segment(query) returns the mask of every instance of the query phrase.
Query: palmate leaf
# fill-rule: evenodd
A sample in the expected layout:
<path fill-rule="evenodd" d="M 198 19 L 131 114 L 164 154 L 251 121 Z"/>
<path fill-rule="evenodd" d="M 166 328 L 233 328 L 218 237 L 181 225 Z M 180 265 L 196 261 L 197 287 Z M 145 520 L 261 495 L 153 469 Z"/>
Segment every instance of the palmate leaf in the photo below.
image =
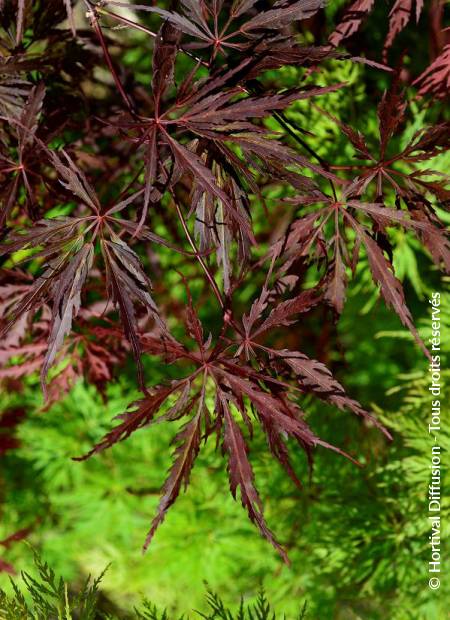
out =
<path fill-rule="evenodd" d="M 52 306 L 52 316 L 47 353 L 41 366 L 41 379 L 44 388 L 47 374 L 66 336 L 71 333 L 72 319 L 80 312 L 81 293 L 93 263 L 96 238 L 101 230 L 100 246 L 106 273 L 106 286 L 110 300 L 118 307 L 125 334 L 129 341 L 137 364 L 139 382 L 143 386 L 143 379 L 135 304 L 145 307 L 161 330 L 166 329 L 150 294 L 151 284 L 136 253 L 114 232 L 113 227 L 120 225 L 120 221 L 114 217 L 144 192 L 138 192 L 112 206 L 104 213 L 96 192 L 83 173 L 66 153 L 62 153 L 68 165 L 55 152 L 49 152 L 52 163 L 61 176 L 60 181 L 72 193 L 93 213 L 85 216 L 49 219 L 38 222 L 28 232 L 11 235 L 7 243 L 0 247 L 0 255 L 26 249 L 36 249 L 31 258 L 42 257 L 49 263 L 42 275 L 36 279 L 29 292 L 11 309 L 1 333 L 5 334 L 11 326 L 23 313 L 30 312 L 34 313 L 45 304 Z M 158 242 L 163 240 L 145 230 L 130 226 L 130 231 Z"/>
<path fill-rule="evenodd" d="M 295 37 L 288 35 L 287 27 L 295 21 L 292 16 L 297 15 L 299 19 L 310 17 L 326 3 L 314 0 L 308 3 L 303 0 L 301 2 L 285 3 L 275 3 L 274 10 L 263 12 L 259 11 L 251 25 L 246 26 L 241 17 L 248 12 L 256 14 L 255 1 L 235 3 L 231 6 L 222 2 L 181 3 L 186 14 L 168 12 L 162 9 L 140 5 L 134 5 L 135 9 L 158 13 L 181 32 L 196 39 L 194 45 L 196 49 L 209 49 L 210 54 L 209 63 L 194 56 L 199 64 L 209 64 L 221 56 L 227 56 L 230 50 L 252 51 L 251 66 L 246 79 L 253 79 L 266 70 L 276 69 L 286 65 L 302 66 L 316 63 L 327 58 L 348 58 L 346 54 L 336 52 L 328 46 L 308 46 L 300 45 Z M 140 24 L 102 7 L 101 12 L 124 25 L 154 35 Z M 227 24 L 222 30 L 218 27 L 224 12 L 228 18 Z M 179 47 L 186 54 L 192 56 L 187 47 Z M 186 79 L 186 83 L 192 81 L 195 70 Z M 114 2 L 118 6 L 124 6 L 124 3 Z M 372 62 L 365 59 L 357 59 L 363 62 Z M 233 30 L 234 20 L 238 22 Z M 288 26 L 282 26 L 286 21 Z"/>
<path fill-rule="evenodd" d="M 339 408 L 348 410 L 377 426 L 390 438 L 386 430 L 356 401 L 347 396 L 341 384 L 336 381 L 325 366 L 301 353 L 267 348 L 252 338 L 254 333 L 259 336 L 273 328 L 293 321 L 294 315 L 309 309 L 317 302 L 309 292 L 299 297 L 294 305 L 281 304 L 272 310 L 267 301 L 270 292 L 264 290 L 253 306 L 249 316 L 242 319 L 245 330 L 245 341 L 251 354 L 244 360 L 241 354 L 244 348 L 242 340 L 230 341 L 223 330 L 214 346 L 209 336 L 205 341 L 204 331 L 189 293 L 186 315 L 186 331 L 197 345 L 195 350 L 188 349 L 168 334 L 162 339 L 149 335 L 142 338 L 143 351 L 165 358 L 171 362 L 188 362 L 196 367 L 190 375 L 149 389 L 144 398 L 132 404 L 127 412 L 119 416 L 120 423 L 106 434 L 88 453 L 76 460 L 85 459 L 122 441 L 141 428 L 157 423 L 176 421 L 188 418 L 174 440 L 176 446 L 173 464 L 163 487 L 161 501 L 145 542 L 146 548 L 179 494 L 183 485 L 187 486 L 192 468 L 200 449 L 200 442 L 214 435 L 228 457 L 228 470 L 232 495 L 236 499 L 239 491 L 242 504 L 261 533 L 287 562 L 287 554 L 265 522 L 262 503 L 254 484 L 254 474 L 248 458 L 249 444 L 239 422 L 240 417 L 251 438 L 256 423 L 266 433 L 270 451 L 296 484 L 301 484 L 290 462 L 287 437 L 302 447 L 311 465 L 315 447 L 324 447 L 354 460 L 339 448 L 317 437 L 305 421 L 303 412 L 296 401 L 302 393 L 310 393 Z M 207 403 L 206 397 L 212 389 L 214 393 L 214 407 Z M 280 380 L 260 368 L 272 368 Z M 234 319 L 228 319 L 228 325 L 234 324 Z"/>
<path fill-rule="evenodd" d="M 158 169 L 165 172 L 165 161 L 158 161 L 156 145 L 160 139 L 169 147 L 174 164 L 173 174 L 166 172 L 169 185 L 171 178 L 177 179 L 186 172 L 193 179 L 195 188 L 220 203 L 220 207 L 224 212 L 222 220 L 228 222 L 218 227 L 218 237 L 223 236 L 219 246 L 222 258 L 226 257 L 227 252 L 223 253 L 230 232 L 247 239 L 251 243 L 255 243 L 248 218 L 237 204 L 240 191 L 240 177 L 245 174 L 248 180 L 249 171 L 243 172 L 244 166 L 227 145 L 232 144 L 242 149 L 247 164 L 256 156 L 261 162 L 276 161 L 282 166 L 291 165 L 305 166 L 338 182 L 335 176 L 310 162 L 279 142 L 271 139 L 273 134 L 249 120 L 268 116 L 275 110 L 282 110 L 294 101 L 329 93 L 341 88 L 342 84 L 323 87 L 310 87 L 262 97 L 248 97 L 239 101 L 233 101 L 243 91 L 232 83 L 240 71 L 245 71 L 250 61 L 245 60 L 232 70 L 218 71 L 215 77 L 199 87 L 195 87 L 183 97 L 182 103 L 177 102 L 164 111 L 161 107 L 161 86 L 158 78 L 154 80 L 154 101 L 156 118 L 148 119 L 145 134 L 141 137 L 147 146 L 145 152 L 146 163 L 145 200 L 141 223 L 145 220 Z M 173 70 L 173 44 L 167 43 L 170 50 L 167 67 L 163 69 L 165 42 L 163 38 L 167 33 L 162 30 L 155 46 L 154 65 L 156 72 Z M 176 130 L 184 132 L 188 131 L 201 139 L 186 145 L 174 136 Z M 223 175 L 225 182 L 220 185 L 213 170 L 214 165 L 228 172 Z M 234 173 L 232 181 L 227 183 L 231 169 Z M 220 259 L 226 269 L 229 263 Z M 226 193 L 226 186 L 233 190 Z"/>
<path fill-rule="evenodd" d="M 400 226 L 407 230 L 412 230 L 424 244 L 429 246 L 431 256 L 438 266 L 448 269 L 450 244 L 447 231 L 439 225 L 437 218 L 433 220 L 425 215 L 422 210 L 416 211 L 412 208 L 405 210 L 386 207 L 379 203 L 368 203 L 345 196 L 353 194 L 354 183 L 344 190 L 341 201 L 335 202 L 334 198 L 323 195 L 319 202 L 326 204 L 292 225 L 288 236 L 284 243 L 285 251 L 279 274 L 287 274 L 294 261 L 301 258 L 311 262 L 319 262 L 324 257 L 328 259 L 327 268 L 320 285 L 324 290 L 324 299 L 334 307 L 337 312 L 342 312 L 345 300 L 345 289 L 348 281 L 346 268 L 354 269 L 361 244 L 365 247 L 373 279 L 380 287 L 380 291 L 387 305 L 393 308 L 405 326 L 410 330 L 419 345 L 428 356 L 427 350 L 419 336 L 407 307 L 401 282 L 395 277 L 391 256 L 389 260 L 383 255 L 388 248 L 387 226 Z M 345 234 L 345 228 L 348 224 L 356 232 L 355 242 L 350 242 Z M 315 195 L 308 200 L 311 205 L 318 202 Z M 294 203 L 301 204 L 305 202 L 304 198 L 293 199 Z M 353 259 L 350 258 L 353 244 Z"/>
<path fill-rule="evenodd" d="M 341 183 L 334 174 L 314 164 L 277 140 L 273 133 L 252 121 L 269 116 L 276 110 L 283 110 L 294 101 L 330 93 L 344 86 L 340 84 L 323 87 L 312 86 L 256 97 L 248 96 L 242 100 L 243 88 L 236 84 L 243 79 L 254 64 L 252 58 L 246 58 L 232 67 L 219 68 L 205 81 L 182 85 L 183 96 L 168 105 L 161 99 L 171 83 L 177 48 L 177 32 L 170 21 L 162 27 L 156 39 L 153 57 L 153 84 L 154 117 L 148 117 L 141 127 L 133 117 L 120 124 L 122 131 L 129 132 L 144 145 L 145 177 L 144 203 L 139 224 L 144 227 L 150 205 L 158 202 L 166 189 L 173 194 L 174 202 L 179 202 L 174 189 L 181 178 L 188 176 L 193 184 L 192 201 L 189 214 L 196 213 L 196 233 L 200 241 L 201 252 L 216 249 L 218 263 L 221 269 L 225 294 L 230 294 L 233 271 L 230 261 L 230 252 L 234 239 L 238 244 L 238 256 L 247 260 L 249 247 L 255 243 L 246 196 L 246 185 L 258 192 L 254 169 L 260 167 L 271 173 L 271 163 L 284 170 L 288 166 L 305 167 L 337 183 Z M 190 11 L 200 25 L 203 19 L 197 9 L 190 7 Z M 188 142 L 183 138 L 187 134 L 196 138 Z M 161 80 L 162 74 L 168 78 L 163 87 Z M 243 155 L 237 157 L 236 146 Z"/>
<path fill-rule="evenodd" d="M 391 226 L 400 226 L 415 233 L 438 267 L 448 271 L 450 243 L 447 229 L 435 213 L 427 194 L 435 195 L 443 209 L 447 208 L 450 197 L 447 177 L 429 170 L 405 172 L 405 168 L 447 152 L 450 145 L 450 126 L 445 122 L 417 131 L 402 150 L 393 155 L 390 146 L 392 139 L 398 134 L 405 119 L 407 103 L 398 88 L 398 75 L 390 89 L 384 93 L 378 108 L 379 139 L 378 152 L 373 152 L 365 136 L 323 110 L 322 111 L 339 126 L 354 148 L 360 162 L 342 168 L 358 173 L 344 189 L 340 201 L 335 197 L 325 197 L 317 188 L 293 199 L 294 204 L 307 205 L 310 212 L 292 226 L 285 244 L 287 260 L 284 271 L 288 270 L 295 257 L 319 261 L 325 258 L 330 262 L 323 279 L 325 300 L 339 313 L 343 310 L 348 267 L 354 272 L 361 244 L 365 246 L 373 278 L 387 304 L 395 310 L 405 326 L 410 329 L 419 345 L 424 348 L 413 325 L 412 318 L 406 306 L 402 286 L 393 273 L 392 256 L 387 229 Z M 348 224 L 357 232 L 351 259 L 351 246 L 345 233 Z M 388 188 L 392 188 L 396 194 L 395 208 L 387 204 Z M 315 212 L 308 206 L 321 202 L 328 205 Z M 364 202 L 363 196 L 375 197 L 375 202 Z M 330 239 L 330 228 L 333 232 Z"/>
<path fill-rule="evenodd" d="M 385 188 L 392 188 L 398 198 L 403 198 L 412 192 L 425 197 L 427 193 L 434 195 L 445 207 L 450 198 L 448 178 L 431 170 L 413 170 L 407 173 L 396 164 L 407 164 L 409 168 L 415 162 L 430 160 L 438 155 L 448 151 L 450 144 L 450 123 L 443 122 L 431 127 L 425 127 L 415 133 L 404 149 L 394 154 L 390 152 L 390 144 L 394 136 L 398 135 L 405 118 L 408 107 L 404 92 L 399 92 L 398 73 L 394 78 L 390 89 L 384 92 L 377 111 L 380 138 L 377 152 L 370 150 L 365 137 L 323 110 L 321 111 L 338 124 L 356 151 L 359 160 L 368 160 L 368 163 L 360 162 L 340 167 L 359 173 L 348 190 L 348 195 L 359 196 L 366 195 L 374 189 L 376 200 L 382 200 L 385 193 Z"/>
<path fill-rule="evenodd" d="M 7 159 L 4 163 L 5 168 L 15 175 L 10 181 L 5 180 L 6 188 L 3 184 L 4 197 L 0 211 L 0 227 L 3 228 L 12 210 L 16 205 L 21 186 L 25 189 L 27 200 L 27 209 L 29 213 L 33 210 L 33 206 L 36 202 L 36 198 L 32 180 L 30 170 L 36 162 L 38 156 L 35 141 L 35 137 L 38 127 L 39 119 L 45 95 L 45 86 L 43 82 L 32 88 L 22 109 L 18 121 L 14 126 L 18 141 L 17 156 L 12 159 Z"/>
<path fill-rule="evenodd" d="M 257 34 L 266 31 L 275 31 L 280 30 L 299 20 L 308 19 L 325 6 L 325 0 L 279 0 L 273 4 L 272 8 L 260 12 L 244 21 L 242 17 L 250 12 L 254 13 L 255 1 L 234 3 L 228 14 L 229 19 L 224 29 L 220 30 L 218 25 L 221 14 L 225 12 L 221 2 L 208 2 L 192 0 L 181 0 L 181 13 L 141 4 L 127 4 L 114 0 L 108 0 L 107 5 L 125 7 L 139 11 L 153 12 L 159 15 L 183 33 L 200 41 L 204 47 L 213 47 L 213 56 L 220 50 L 226 50 L 230 48 L 245 49 L 248 45 L 248 39 L 252 39 Z M 234 20 L 239 20 L 232 29 Z"/>

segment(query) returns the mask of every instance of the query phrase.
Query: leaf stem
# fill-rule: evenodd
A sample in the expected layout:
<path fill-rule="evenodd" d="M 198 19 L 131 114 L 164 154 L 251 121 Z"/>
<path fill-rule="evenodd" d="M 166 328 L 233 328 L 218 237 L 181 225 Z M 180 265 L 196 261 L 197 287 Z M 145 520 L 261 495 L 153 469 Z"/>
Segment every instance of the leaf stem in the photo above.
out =
<path fill-rule="evenodd" d="M 188 228 L 180 207 L 178 203 L 174 197 L 174 202 L 178 216 L 188 241 L 191 246 L 196 257 L 205 273 L 206 276 L 217 299 L 222 309 L 225 309 L 225 304 L 221 294 L 214 279 L 201 255 L 198 250 Z"/>

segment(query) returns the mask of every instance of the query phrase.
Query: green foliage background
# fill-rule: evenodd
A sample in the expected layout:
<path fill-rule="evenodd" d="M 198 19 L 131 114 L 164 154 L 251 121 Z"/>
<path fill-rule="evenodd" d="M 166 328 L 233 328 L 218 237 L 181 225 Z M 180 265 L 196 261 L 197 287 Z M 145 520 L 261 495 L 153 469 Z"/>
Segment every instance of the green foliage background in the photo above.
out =
<path fill-rule="evenodd" d="M 22 394 L 1 394 L 1 410 L 16 406 L 26 410 L 27 418 L 18 431 L 21 447 L 2 456 L 0 495 L 2 506 L 0 539 L 23 526 L 34 526 L 29 539 L 54 569 L 77 588 L 89 574 L 97 575 L 110 564 L 101 584 L 106 608 L 129 609 L 145 596 L 176 614 L 204 608 L 204 580 L 230 604 L 238 604 L 240 596 L 253 598 L 262 584 L 279 612 L 297 616 L 303 600 L 308 600 L 308 618 L 346 620 L 438 620 L 449 617 L 444 602 L 450 600 L 450 580 L 444 577 L 438 593 L 428 589 L 429 533 L 427 506 L 431 441 L 427 430 L 431 407 L 427 363 L 395 316 L 379 300 L 363 259 L 350 291 L 344 315 L 330 334 L 329 362 L 351 395 L 374 409 L 395 437 L 392 444 L 351 416 L 312 402 L 307 405 L 314 431 L 349 451 L 366 465 L 361 470 L 332 452 L 318 451 L 311 480 L 301 454 L 294 462 L 304 481 L 304 489 L 296 490 L 257 440 L 251 454 L 269 522 L 289 549 L 292 566 L 286 567 L 248 521 L 245 514 L 229 494 L 224 461 L 213 445 L 205 447 L 194 469 L 190 488 L 169 514 L 146 555 L 141 554 L 142 541 L 159 499 L 159 491 L 170 462 L 169 442 L 174 433 L 162 425 L 142 430 L 124 443 L 83 463 L 70 460 L 84 452 L 110 427 L 113 416 L 122 412 L 137 394 L 131 367 L 109 386 L 104 397 L 86 384 L 78 383 L 66 399 L 44 413 L 37 378 L 30 377 Z M 443 315 L 442 403 L 449 402 L 450 303 L 449 282 L 441 279 L 425 253 L 409 235 L 397 233 L 394 252 L 397 275 L 405 282 L 409 306 L 426 340 L 431 324 L 428 297 L 434 289 L 442 292 Z M 321 99 L 320 104 L 344 121 L 358 127 L 375 142 L 377 137 L 376 104 L 388 82 L 384 73 L 361 65 L 332 61 L 314 80 L 323 83 L 347 82 L 346 88 Z M 336 126 L 306 100 L 293 105 L 288 114 L 314 133 L 309 143 L 322 156 L 336 165 L 346 163 L 352 153 Z M 318 317 L 290 328 L 306 349 L 315 352 L 325 326 Z M 25 544 L 16 544 L 3 556 L 19 570 L 33 571 L 33 554 Z M 403 141 L 437 113 L 412 102 Z M 125 59 L 148 84 L 148 66 L 138 35 Z M 265 76 L 280 88 L 297 84 L 299 70 L 288 69 Z M 146 361 L 146 374 L 154 385 L 166 377 L 167 368 L 150 359 Z M 445 457 L 450 447 L 448 410 L 443 407 L 440 440 Z M 442 502 L 443 558 L 448 553 L 449 499 Z M 271 185 L 263 189 L 269 206 L 283 196 L 281 187 Z M 184 303 L 183 287 L 173 272 L 175 299 Z M 258 290 L 252 282 L 240 293 L 243 304 Z M 449 170 L 450 155 L 435 162 L 434 169 Z M 207 308 L 202 311 L 207 322 L 214 326 L 214 316 Z M 0 586 L 10 588 L 5 573 L 0 574 Z M 444 468 L 443 489 L 449 478 Z M 416 30 L 416 41 L 419 48 L 421 33 Z"/>

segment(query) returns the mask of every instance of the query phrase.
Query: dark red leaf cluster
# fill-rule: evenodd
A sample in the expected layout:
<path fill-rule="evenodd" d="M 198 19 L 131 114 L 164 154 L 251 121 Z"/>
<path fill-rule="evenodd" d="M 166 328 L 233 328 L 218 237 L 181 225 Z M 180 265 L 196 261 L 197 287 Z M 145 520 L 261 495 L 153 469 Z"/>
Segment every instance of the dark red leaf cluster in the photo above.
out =
<path fill-rule="evenodd" d="M 437 208 L 449 210 L 448 177 L 418 165 L 449 150 L 450 124 L 443 118 L 400 142 L 411 96 L 400 70 L 386 65 L 398 35 L 424 13 L 421 0 L 394 0 L 387 16 L 386 38 L 379 59 L 336 49 L 360 31 L 375 2 L 358 0 L 345 9 L 332 34 L 323 32 L 316 45 L 303 45 L 301 33 L 324 6 L 323 0 L 279 0 L 263 3 L 252 0 L 182 0 L 170 3 L 134 4 L 115 1 L 7 0 L 0 3 L 0 224 L 2 228 L 0 290 L 0 380 L 16 382 L 38 370 L 48 404 L 59 398 L 81 375 L 102 389 L 124 365 L 129 353 L 134 357 L 141 396 L 84 458 L 121 442 L 140 428 L 165 421 L 178 423 L 173 462 L 145 546 L 188 481 L 202 443 L 214 436 L 226 459 L 232 495 L 239 498 L 253 523 L 287 561 L 286 552 L 267 525 L 249 457 L 251 438 L 260 429 L 271 453 L 296 484 L 300 484 L 288 450 L 299 446 L 311 465 L 315 448 L 324 447 L 353 458 L 313 433 L 301 404 L 306 394 L 354 414 L 388 434 L 361 404 L 351 398 L 322 362 L 283 344 L 290 327 L 314 308 L 329 307 L 336 317 L 344 310 L 347 287 L 364 249 L 371 275 L 387 305 L 392 308 L 426 354 L 393 267 L 390 231 L 397 227 L 415 234 L 439 269 L 450 270 L 450 244 Z M 346 84 L 321 85 L 320 69 L 329 59 L 364 63 L 388 76 L 392 86 L 378 98 L 379 144 L 326 109 L 326 95 L 346 88 Z M 309 98 L 339 129 L 355 153 L 346 166 L 324 161 L 307 142 L 315 128 L 296 126 L 285 112 L 292 103 Z M 421 75 L 410 77 L 419 97 L 445 97 L 448 91 L 448 44 Z M 272 183 L 285 186 L 285 225 L 275 234 L 262 234 L 256 225 L 266 208 L 263 187 Z M 153 59 L 146 86 L 123 59 L 128 44 L 120 29 L 147 34 L 145 53 Z M 150 387 L 144 364 L 149 355 L 174 366 L 175 378 Z M 284 66 L 296 66 L 303 77 L 292 89 L 278 90 L 265 75 Z M 252 278 L 261 286 L 250 306 L 243 309 L 239 293 Z M 214 328 L 201 324 L 201 304 L 208 304 L 220 318 Z M 174 277 L 185 286 L 187 303 L 183 309 L 171 295 Z M 194 305 L 191 293 L 202 278 L 203 288 Z"/>

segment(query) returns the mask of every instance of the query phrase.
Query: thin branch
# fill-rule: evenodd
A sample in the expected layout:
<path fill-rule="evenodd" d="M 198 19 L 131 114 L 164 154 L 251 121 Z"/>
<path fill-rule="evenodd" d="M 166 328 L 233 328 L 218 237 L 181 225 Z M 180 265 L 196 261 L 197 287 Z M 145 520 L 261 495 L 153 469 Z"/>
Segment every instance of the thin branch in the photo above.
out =
<path fill-rule="evenodd" d="M 136 112 L 133 105 L 125 91 L 118 75 L 115 69 L 99 22 L 97 14 L 99 10 L 96 5 L 91 2 L 91 0 L 83 0 L 88 7 L 88 16 L 91 24 L 99 40 L 109 69 L 118 90 L 122 98 L 128 109 L 133 116 L 136 116 Z"/>

